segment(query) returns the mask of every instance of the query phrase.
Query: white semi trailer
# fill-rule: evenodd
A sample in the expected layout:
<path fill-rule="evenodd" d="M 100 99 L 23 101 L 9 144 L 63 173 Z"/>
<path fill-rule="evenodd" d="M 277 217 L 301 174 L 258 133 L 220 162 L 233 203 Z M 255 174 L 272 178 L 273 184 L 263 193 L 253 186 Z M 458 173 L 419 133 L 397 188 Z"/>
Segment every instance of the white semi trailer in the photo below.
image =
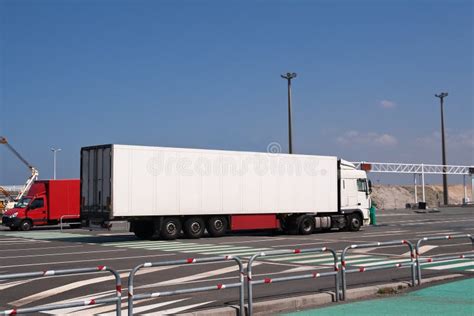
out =
<path fill-rule="evenodd" d="M 127 220 L 131 223 L 130 228 L 137 237 L 144 239 L 156 238 L 175 239 L 183 232 L 187 238 L 200 238 L 206 231 L 212 236 L 221 236 L 230 231 L 277 229 L 294 234 L 308 234 L 317 231 L 335 228 L 357 231 L 363 225 L 369 223 L 370 194 L 371 186 L 364 171 L 358 170 L 350 163 L 331 156 L 321 156 L 176 148 L 121 145 L 88 146 L 81 149 L 81 217 L 84 228 L 110 227 L 112 220 Z"/>

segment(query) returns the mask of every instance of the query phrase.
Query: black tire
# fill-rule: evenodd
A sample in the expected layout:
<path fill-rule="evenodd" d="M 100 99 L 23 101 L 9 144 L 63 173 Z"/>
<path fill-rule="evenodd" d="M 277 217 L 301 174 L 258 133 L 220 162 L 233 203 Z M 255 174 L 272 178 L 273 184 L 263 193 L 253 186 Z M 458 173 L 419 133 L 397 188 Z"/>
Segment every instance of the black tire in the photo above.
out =
<path fill-rule="evenodd" d="M 82 225 L 77 223 L 75 224 L 69 224 L 70 228 L 75 229 L 82 227 L 80 226 Z"/>
<path fill-rule="evenodd" d="M 29 231 L 32 227 L 33 226 L 31 220 L 25 219 L 27 220 L 23 220 L 20 224 L 19 229 L 23 231 Z"/>
<path fill-rule="evenodd" d="M 150 240 L 152 237 L 154 232 L 153 229 L 153 223 L 151 222 L 142 221 L 138 221 L 133 223 L 133 231 L 136 237 L 143 240 Z"/>
<path fill-rule="evenodd" d="M 191 217 L 187 219 L 186 219 L 183 226 L 183 231 L 187 238 L 195 239 L 200 238 L 204 234 L 205 228 L 205 224 L 204 220 L 200 217 Z"/>
<path fill-rule="evenodd" d="M 181 231 L 181 226 L 182 226 L 180 221 L 179 218 L 173 217 L 166 217 L 168 218 L 164 218 L 161 226 L 160 235 L 161 238 L 167 240 L 172 240 L 177 239 Z"/>
<path fill-rule="evenodd" d="M 208 219 L 207 224 L 207 230 L 209 234 L 213 237 L 219 237 L 224 236 L 227 230 L 228 224 L 227 218 L 223 216 L 213 216 Z"/>
<path fill-rule="evenodd" d="M 298 233 L 301 235 L 308 235 L 313 233 L 315 229 L 315 221 L 313 216 L 307 215 L 303 215 L 297 218 L 298 227 Z"/>
<path fill-rule="evenodd" d="M 352 231 L 359 231 L 361 226 L 362 226 L 362 219 L 360 215 L 358 214 L 352 214 L 347 216 L 347 230 Z"/>

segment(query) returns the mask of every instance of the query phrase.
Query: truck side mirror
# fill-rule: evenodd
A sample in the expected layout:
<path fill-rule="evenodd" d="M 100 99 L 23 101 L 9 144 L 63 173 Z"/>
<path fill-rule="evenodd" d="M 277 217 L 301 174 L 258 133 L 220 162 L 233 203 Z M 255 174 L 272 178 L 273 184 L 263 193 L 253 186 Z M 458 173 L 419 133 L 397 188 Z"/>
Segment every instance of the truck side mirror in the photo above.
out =
<path fill-rule="evenodd" d="M 368 192 L 369 194 L 372 193 L 372 183 L 370 179 L 368 181 L 368 189 L 369 191 Z"/>

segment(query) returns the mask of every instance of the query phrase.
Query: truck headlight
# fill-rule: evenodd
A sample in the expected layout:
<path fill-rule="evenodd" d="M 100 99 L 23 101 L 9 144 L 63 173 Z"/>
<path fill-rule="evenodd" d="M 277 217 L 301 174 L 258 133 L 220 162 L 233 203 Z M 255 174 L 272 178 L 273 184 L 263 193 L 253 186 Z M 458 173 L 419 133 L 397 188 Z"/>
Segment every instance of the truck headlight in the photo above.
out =
<path fill-rule="evenodd" d="M 14 218 L 18 216 L 18 212 L 13 213 L 10 217 L 10 218 Z"/>

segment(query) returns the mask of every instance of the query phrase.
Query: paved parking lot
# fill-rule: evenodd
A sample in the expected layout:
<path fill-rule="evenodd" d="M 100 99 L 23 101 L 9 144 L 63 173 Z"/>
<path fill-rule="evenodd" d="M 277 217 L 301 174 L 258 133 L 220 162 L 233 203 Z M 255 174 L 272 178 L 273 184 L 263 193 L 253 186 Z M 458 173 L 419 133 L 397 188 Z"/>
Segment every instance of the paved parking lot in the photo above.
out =
<path fill-rule="evenodd" d="M 246 258 L 257 252 L 283 249 L 329 247 L 340 252 L 346 245 L 405 239 L 415 242 L 421 237 L 471 233 L 474 231 L 474 207 L 464 208 L 447 208 L 435 213 L 418 214 L 411 210 L 388 210 L 379 213 L 377 226 L 364 227 L 360 232 L 332 232 L 301 236 L 267 233 L 237 234 L 220 238 L 204 238 L 197 240 L 179 239 L 175 241 L 140 241 L 126 231 L 94 232 L 77 229 L 66 229 L 62 232 L 56 227 L 41 228 L 27 232 L 14 232 L 0 228 L 0 240 L 2 244 L 2 255 L 0 259 L 0 274 L 89 267 L 106 265 L 118 270 L 123 280 L 125 297 L 127 277 L 131 269 L 140 263 L 228 255 L 233 255 Z M 113 276 L 103 272 L 85 275 L 57 276 L 47 276 L 40 279 L 24 279 L 0 281 L 0 310 L 76 300 L 109 297 L 114 291 Z M 145 268 L 136 277 L 135 294 L 152 291 L 161 291 L 223 283 L 232 283 L 238 280 L 237 266 L 233 262 Z M 219 291 L 150 299 L 135 303 L 136 313 L 171 314 L 232 304 L 238 301 L 238 289 L 228 289 Z M 254 278 L 273 277 L 306 271 L 329 272 L 332 268 L 332 258 L 326 254 L 301 254 L 262 258 L 257 263 L 254 272 Z M 261 300 L 299 295 L 334 289 L 331 277 L 257 286 L 254 290 L 256 301 Z M 407 261 L 408 248 L 404 245 L 386 248 L 370 248 L 351 251 L 347 260 L 348 266 L 367 267 L 383 263 L 397 263 Z M 348 287 L 356 287 L 397 280 L 408 280 L 410 275 L 409 269 L 397 269 L 351 274 L 348 280 Z M 468 258 L 439 263 L 429 263 L 423 266 L 423 276 L 457 273 L 464 273 L 469 278 L 474 275 L 474 262 Z M 425 256 L 473 252 L 472 246 L 468 239 L 458 239 L 424 244 L 421 250 Z M 52 314 L 112 314 L 114 305 L 70 308 L 48 312 Z"/>

